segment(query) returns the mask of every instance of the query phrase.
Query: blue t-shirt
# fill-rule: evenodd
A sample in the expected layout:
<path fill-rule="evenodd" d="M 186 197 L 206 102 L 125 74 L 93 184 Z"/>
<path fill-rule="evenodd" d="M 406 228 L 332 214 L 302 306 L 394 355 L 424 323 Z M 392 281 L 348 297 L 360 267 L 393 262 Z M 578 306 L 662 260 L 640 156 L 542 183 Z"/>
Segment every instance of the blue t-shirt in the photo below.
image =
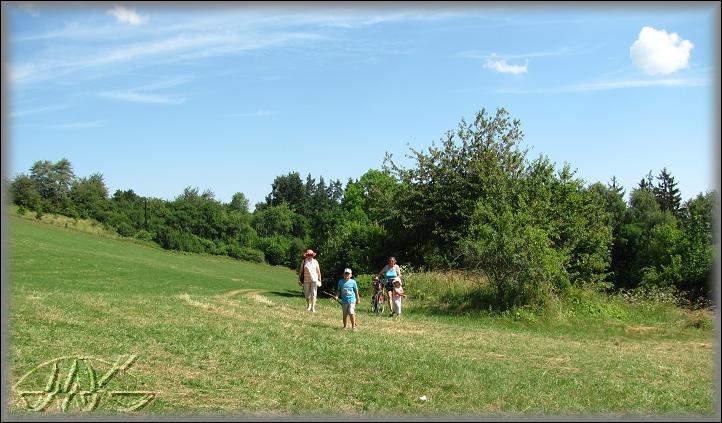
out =
<path fill-rule="evenodd" d="M 338 283 L 339 298 L 340 298 L 342 304 L 356 303 L 356 294 L 358 291 L 358 287 L 356 282 L 353 278 L 346 281 L 344 279 L 340 279 Z"/>

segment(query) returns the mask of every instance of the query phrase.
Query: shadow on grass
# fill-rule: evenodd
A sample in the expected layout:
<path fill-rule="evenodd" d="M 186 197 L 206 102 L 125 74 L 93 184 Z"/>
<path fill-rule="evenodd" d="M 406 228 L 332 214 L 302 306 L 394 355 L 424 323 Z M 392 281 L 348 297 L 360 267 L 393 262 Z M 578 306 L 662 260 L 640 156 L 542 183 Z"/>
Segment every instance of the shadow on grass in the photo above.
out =
<path fill-rule="evenodd" d="M 303 292 L 302 292 L 299 287 L 299 290 L 289 290 L 291 289 L 284 291 L 269 291 L 269 295 L 270 294 L 277 296 L 289 298 L 304 298 L 304 296 Z"/>

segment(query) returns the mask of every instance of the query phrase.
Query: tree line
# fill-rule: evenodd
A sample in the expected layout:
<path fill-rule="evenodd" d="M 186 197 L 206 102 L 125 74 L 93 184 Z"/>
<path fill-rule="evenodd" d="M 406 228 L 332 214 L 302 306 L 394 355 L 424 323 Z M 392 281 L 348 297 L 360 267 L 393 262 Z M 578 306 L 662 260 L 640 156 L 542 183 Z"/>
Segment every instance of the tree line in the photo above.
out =
<path fill-rule="evenodd" d="M 334 279 L 346 266 L 358 273 L 376 273 L 388 255 L 395 255 L 401 263 L 424 269 L 458 269 L 483 274 L 495 288 L 497 306 L 510 307 L 532 303 L 552 295 L 561 295 L 572 286 L 605 289 L 665 288 L 675 290 L 693 300 L 712 298 L 709 282 L 715 251 L 712 229 L 718 202 L 716 191 L 709 191 L 683 202 L 673 176 L 665 167 L 655 178 L 650 171 L 629 194 L 629 202 L 625 201 L 625 191 L 613 176 L 609 182 L 587 184 L 566 164 L 559 168 L 543 155 L 531 160 L 522 146 L 521 124 L 501 108 L 493 115 L 482 109 L 470 123 L 463 119 L 456 128 L 425 150 L 410 149 L 411 167 L 399 166 L 388 153 L 381 169 L 371 169 L 355 180 L 328 182 L 294 172 L 276 177 L 266 198 L 250 211 L 248 199 L 238 191 L 228 204 L 218 201 L 212 191 L 188 187 L 172 201 L 140 196 L 131 189 L 109 194 L 101 173 L 77 178 L 68 160 L 35 162 L 27 174 L 18 174 L 10 183 L 10 193 L 20 212 L 51 213 L 94 219 L 123 236 L 153 241 L 167 249 L 229 256 L 244 260 L 296 268 L 304 250 L 312 246 L 327 278 Z"/>

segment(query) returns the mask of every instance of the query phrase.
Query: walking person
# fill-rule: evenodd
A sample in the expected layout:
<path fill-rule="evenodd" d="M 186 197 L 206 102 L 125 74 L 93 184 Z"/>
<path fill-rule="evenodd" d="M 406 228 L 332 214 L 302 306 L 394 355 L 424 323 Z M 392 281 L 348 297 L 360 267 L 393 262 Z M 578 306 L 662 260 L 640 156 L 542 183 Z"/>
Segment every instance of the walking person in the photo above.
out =
<path fill-rule="evenodd" d="M 406 297 L 404 290 L 399 279 L 394 281 L 393 297 L 392 302 L 393 300 L 393 305 L 392 314 L 399 318 L 401 312 L 401 299 Z"/>
<path fill-rule="evenodd" d="M 314 313 L 316 312 L 317 289 L 321 284 L 321 273 L 319 264 L 315 258 L 316 254 L 312 249 L 307 249 L 304 255 L 304 259 L 301 264 L 299 272 L 299 282 L 302 283 L 305 297 L 307 302 L 307 311 Z"/>
<path fill-rule="evenodd" d="M 385 278 L 385 284 L 384 288 L 386 293 L 388 308 L 391 312 L 390 316 L 393 316 L 392 299 L 393 292 L 394 288 L 394 281 L 398 279 L 401 283 L 401 276 L 402 278 L 400 267 L 396 263 L 396 258 L 392 256 L 388 258 L 388 264 L 383 267 L 377 276 Z"/>
<path fill-rule="evenodd" d="M 341 299 L 343 318 L 343 329 L 347 329 L 347 324 L 349 316 L 350 316 L 352 330 L 357 330 L 357 324 L 355 312 L 355 306 L 360 303 L 360 298 L 358 286 L 355 280 L 350 277 L 352 277 L 352 273 L 351 269 L 347 268 L 344 271 L 343 278 L 338 281 L 337 288 L 336 297 Z"/>

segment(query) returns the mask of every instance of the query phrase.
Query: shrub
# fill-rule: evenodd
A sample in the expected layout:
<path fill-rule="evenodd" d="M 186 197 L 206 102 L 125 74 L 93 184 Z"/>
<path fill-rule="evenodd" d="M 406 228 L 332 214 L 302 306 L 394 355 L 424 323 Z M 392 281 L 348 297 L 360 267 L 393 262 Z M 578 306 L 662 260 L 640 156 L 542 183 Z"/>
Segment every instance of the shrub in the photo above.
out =
<path fill-rule="evenodd" d="M 295 267 L 295 264 L 291 265 L 289 258 L 289 253 L 291 241 L 290 239 L 282 236 L 275 236 L 271 237 L 267 237 L 259 238 L 257 242 L 259 249 L 265 254 L 265 259 L 269 264 L 276 265 L 281 265 Z"/>
<path fill-rule="evenodd" d="M 264 263 L 264 253 L 257 249 L 249 247 L 242 247 L 234 245 L 228 247 L 228 254 L 229 256 L 243 261 L 247 261 L 257 263 Z"/>
<path fill-rule="evenodd" d="M 153 241 L 155 237 L 155 234 L 150 232 L 143 229 L 141 229 L 135 233 L 135 238 L 138 239 L 146 241 Z"/>
<path fill-rule="evenodd" d="M 121 222 L 117 225 L 116 230 L 121 236 L 128 237 L 132 237 L 136 234 L 136 230 L 133 226 L 126 222 Z"/>

